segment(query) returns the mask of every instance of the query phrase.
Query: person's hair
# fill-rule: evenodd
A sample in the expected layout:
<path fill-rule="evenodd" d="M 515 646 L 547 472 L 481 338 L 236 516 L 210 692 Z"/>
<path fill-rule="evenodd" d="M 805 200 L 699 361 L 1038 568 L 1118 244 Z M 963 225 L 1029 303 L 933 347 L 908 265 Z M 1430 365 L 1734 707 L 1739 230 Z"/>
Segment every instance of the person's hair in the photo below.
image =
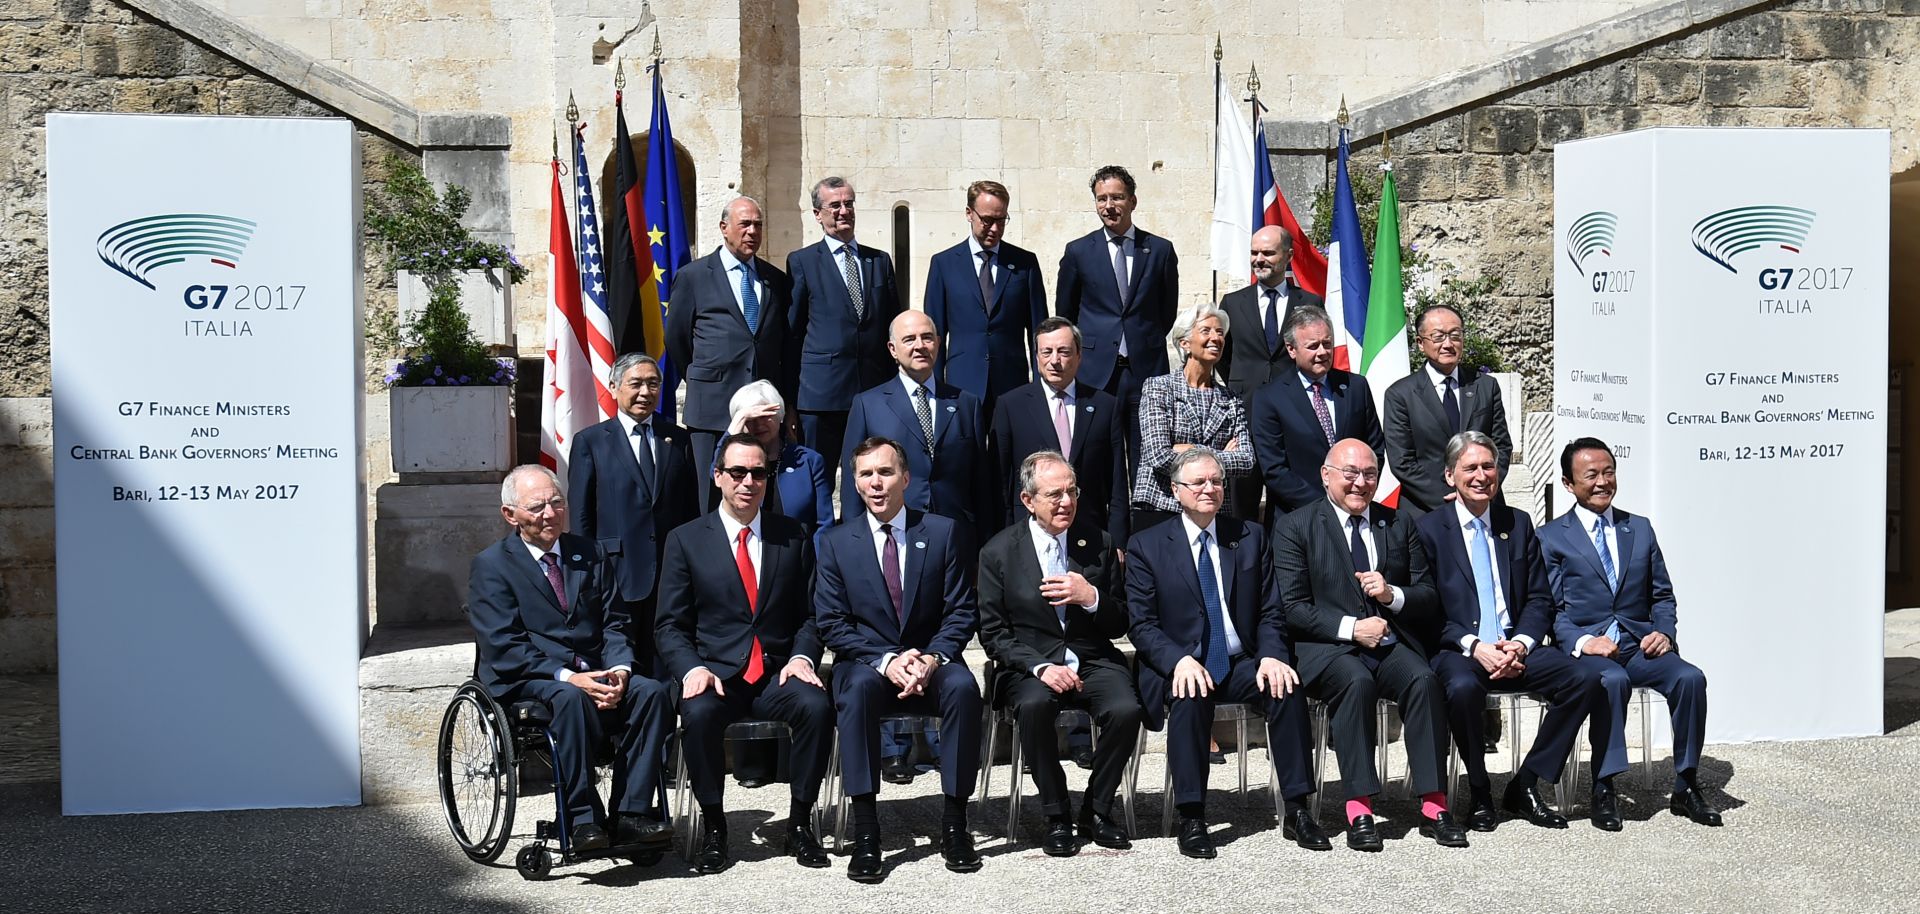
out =
<path fill-rule="evenodd" d="M 1610 458 L 1614 456 L 1609 446 L 1603 441 L 1595 437 L 1587 436 L 1577 438 L 1569 442 L 1562 450 L 1559 460 L 1563 480 L 1572 480 L 1573 456 L 1580 451 L 1587 450 L 1598 450 L 1605 451 Z"/>
<path fill-rule="evenodd" d="M 1169 481 L 1179 481 L 1183 470 L 1186 466 L 1205 460 L 1215 463 L 1216 467 L 1220 467 L 1220 461 L 1215 451 L 1211 448 L 1204 446 L 1196 445 L 1177 454 L 1174 458 L 1169 471 Z"/>
<path fill-rule="evenodd" d="M 1332 322 L 1327 312 L 1320 307 L 1311 305 L 1299 305 L 1289 309 L 1282 324 L 1281 335 L 1283 342 L 1288 346 L 1292 346 L 1295 341 L 1296 332 L 1299 328 L 1316 324 L 1326 325 L 1331 330 Z"/>
<path fill-rule="evenodd" d="M 1458 310 L 1447 304 L 1433 304 L 1424 308 L 1416 318 L 1414 328 L 1416 337 L 1424 334 L 1428 316 L 1440 311 L 1444 311 L 1453 314 L 1457 320 L 1461 320 L 1464 327 L 1464 319 Z"/>
<path fill-rule="evenodd" d="M 1468 447 L 1477 445 L 1486 448 L 1490 454 L 1497 456 L 1498 450 L 1494 440 L 1487 434 L 1477 430 L 1469 429 L 1455 434 L 1448 442 L 1445 449 L 1445 467 L 1450 469 L 1456 466 L 1461 456 Z"/>
<path fill-rule="evenodd" d="M 905 449 L 897 442 L 892 439 L 882 436 L 871 436 L 858 443 L 852 451 L 851 458 L 855 461 L 884 447 L 891 447 L 895 453 L 894 464 L 898 470 L 907 471 L 907 461 Z"/>
<path fill-rule="evenodd" d="M 762 379 L 743 386 L 733 394 L 729 401 L 729 431 L 739 431 L 738 426 L 740 417 L 745 411 L 769 404 L 774 404 L 780 406 L 780 413 L 776 418 L 784 421 L 786 414 L 786 407 L 784 399 L 775 386 L 769 381 Z"/>
<path fill-rule="evenodd" d="M 1035 340 L 1042 335 L 1064 329 L 1070 330 L 1077 350 L 1084 349 L 1082 333 L 1074 323 L 1066 318 L 1055 315 L 1043 319 L 1034 331 Z"/>
<path fill-rule="evenodd" d="M 996 197 L 1006 204 L 1010 205 L 1010 194 L 1007 188 L 999 182 L 990 180 L 980 180 L 971 183 L 966 190 L 966 204 L 968 209 L 972 209 L 979 195 L 986 194 Z"/>
<path fill-rule="evenodd" d="M 1217 318 L 1224 333 L 1230 328 L 1230 320 L 1225 311 L 1213 303 L 1203 301 L 1191 309 L 1179 312 L 1168 336 L 1169 342 L 1175 345 L 1187 338 L 1195 326 L 1208 317 Z M 1183 352 L 1183 362 L 1186 357 Z"/>
<path fill-rule="evenodd" d="M 541 475 L 554 485 L 556 489 L 560 488 L 559 479 L 553 471 L 539 464 L 523 464 L 516 467 L 507 474 L 501 485 L 501 506 L 517 506 L 518 483 L 524 477 Z"/>
<path fill-rule="evenodd" d="M 1077 473 L 1064 455 L 1060 451 L 1048 449 L 1032 453 L 1023 460 L 1018 470 L 1018 479 L 1021 493 L 1032 495 L 1037 494 L 1037 475 L 1042 465 L 1049 462 L 1056 462 L 1066 467 L 1072 473 L 1077 481 Z"/>
<path fill-rule="evenodd" d="M 1119 165 L 1106 165 L 1096 171 L 1089 183 L 1089 190 L 1097 192 L 1098 183 L 1111 179 L 1119 179 L 1123 184 L 1128 195 L 1135 196 L 1137 185 L 1135 179 L 1125 168 Z"/>
<path fill-rule="evenodd" d="M 742 432 L 735 432 L 727 435 L 721 440 L 713 469 L 718 472 L 722 467 L 722 462 L 731 446 L 738 445 L 751 446 L 762 454 L 764 464 L 770 467 L 775 463 L 775 457 L 763 443 L 756 437 Z"/>
<path fill-rule="evenodd" d="M 852 186 L 845 178 L 838 176 L 828 176 L 817 182 L 811 189 L 810 198 L 812 209 L 819 210 L 823 206 L 821 196 L 823 190 L 846 188 L 852 191 Z"/>
<path fill-rule="evenodd" d="M 644 352 L 630 352 L 622 355 L 614 362 L 609 372 L 608 386 L 616 389 L 620 386 L 625 374 L 636 366 L 644 364 L 653 366 L 658 374 L 660 367 L 658 361 L 650 355 Z"/>
<path fill-rule="evenodd" d="M 743 200 L 751 203 L 761 212 L 764 219 L 764 208 L 757 199 L 750 196 L 743 195 L 730 199 L 723 207 L 720 222 L 723 226 L 731 222 L 731 212 L 735 204 Z"/>

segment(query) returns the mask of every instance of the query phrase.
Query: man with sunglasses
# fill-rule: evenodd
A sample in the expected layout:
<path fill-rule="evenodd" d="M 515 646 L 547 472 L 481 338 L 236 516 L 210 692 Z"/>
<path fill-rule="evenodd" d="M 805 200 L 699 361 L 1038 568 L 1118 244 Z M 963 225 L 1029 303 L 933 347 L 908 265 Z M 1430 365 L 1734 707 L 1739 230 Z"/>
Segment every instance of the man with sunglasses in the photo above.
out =
<path fill-rule="evenodd" d="M 1391 384 L 1384 395 L 1381 420 L 1390 467 L 1402 490 L 1399 504 L 1410 521 L 1446 505 L 1456 497 L 1445 479 L 1445 456 L 1448 442 L 1461 431 L 1474 430 L 1494 439 L 1499 472 L 1506 474 L 1514 449 L 1498 384 L 1490 374 L 1461 363 L 1465 353 L 1465 335 L 1461 315 L 1451 307 L 1438 304 L 1423 311 L 1415 321 L 1415 335 L 1426 362 L 1423 368 Z"/>
<path fill-rule="evenodd" d="M 680 682 L 681 713 L 688 776 L 704 820 L 695 865 L 701 874 L 723 871 L 731 861 L 723 802 L 724 728 L 743 717 L 781 721 L 791 728 L 791 801 L 785 851 L 806 867 L 827 867 L 829 860 L 808 823 L 826 770 L 834 716 L 833 705 L 816 670 L 823 649 L 814 623 L 809 588 L 814 559 L 810 536 L 799 521 L 761 509 L 774 468 L 764 445 L 752 435 L 736 434 L 723 440 L 711 479 L 722 496 L 719 509 L 673 531 L 668 538 L 661 571 L 657 640 L 667 671 Z M 715 561 L 723 553 L 733 561 Z"/>

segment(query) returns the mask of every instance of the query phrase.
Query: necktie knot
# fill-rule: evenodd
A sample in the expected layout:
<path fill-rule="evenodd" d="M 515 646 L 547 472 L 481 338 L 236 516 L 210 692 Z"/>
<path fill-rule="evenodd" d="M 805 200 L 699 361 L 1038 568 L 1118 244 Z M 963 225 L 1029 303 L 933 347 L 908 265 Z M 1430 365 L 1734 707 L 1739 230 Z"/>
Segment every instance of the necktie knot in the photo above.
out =
<path fill-rule="evenodd" d="M 738 533 L 737 538 L 738 543 L 742 546 L 746 546 L 751 532 L 750 528 L 743 527 Z"/>
<path fill-rule="evenodd" d="M 1607 520 L 1604 514 L 1596 517 L 1593 529 L 1596 534 L 1602 533 L 1605 529 L 1607 525 Z"/>
<path fill-rule="evenodd" d="M 541 562 L 549 569 L 556 568 L 558 560 L 557 555 L 553 553 L 545 553 L 540 558 Z"/>

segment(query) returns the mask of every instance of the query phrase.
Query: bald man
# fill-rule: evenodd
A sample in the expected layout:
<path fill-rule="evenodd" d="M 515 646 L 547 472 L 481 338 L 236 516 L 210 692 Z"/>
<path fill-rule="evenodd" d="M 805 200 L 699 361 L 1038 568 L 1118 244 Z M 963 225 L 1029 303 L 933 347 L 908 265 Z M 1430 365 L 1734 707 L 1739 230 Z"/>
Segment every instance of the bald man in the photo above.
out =
<path fill-rule="evenodd" d="M 1220 304 L 1229 316 L 1228 346 L 1218 368 L 1231 390 L 1245 402 L 1270 379 L 1293 369 L 1293 361 L 1280 334 L 1289 314 L 1303 305 L 1324 306 L 1322 297 L 1298 288 L 1286 278 L 1292 252 L 1291 237 L 1278 226 L 1266 226 L 1253 234 L 1250 249 L 1250 264 L 1256 283 L 1225 295 Z"/>

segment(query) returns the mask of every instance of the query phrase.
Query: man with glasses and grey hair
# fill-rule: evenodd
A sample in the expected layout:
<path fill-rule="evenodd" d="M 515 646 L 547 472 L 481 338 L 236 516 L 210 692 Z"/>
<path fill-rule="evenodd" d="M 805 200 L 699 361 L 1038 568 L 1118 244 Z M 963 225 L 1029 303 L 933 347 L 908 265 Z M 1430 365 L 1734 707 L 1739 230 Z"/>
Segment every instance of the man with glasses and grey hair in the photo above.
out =
<path fill-rule="evenodd" d="M 787 366 L 798 374 L 793 407 L 797 410 L 804 443 L 818 454 L 840 457 L 848 416 L 854 396 L 888 379 L 895 370 L 887 348 L 889 323 L 902 309 L 890 255 L 876 247 L 855 242 L 855 188 L 841 176 L 829 176 L 814 184 L 811 193 L 812 212 L 823 233 L 823 240 L 790 253 L 785 263 L 793 288 L 789 313 Z"/>
<path fill-rule="evenodd" d="M 1487 434 L 1495 443 L 1498 466 L 1503 475 L 1511 462 L 1513 448 L 1498 383 L 1491 375 L 1461 362 L 1465 353 L 1465 335 L 1461 315 L 1451 307 L 1438 304 L 1423 311 L 1415 321 L 1415 336 L 1426 361 L 1423 368 L 1393 383 L 1384 394 L 1381 420 L 1392 473 L 1401 486 L 1400 506 L 1413 518 L 1442 507 L 1455 496 L 1445 479 L 1445 453 L 1449 440 L 1460 431 L 1473 430 Z"/>

